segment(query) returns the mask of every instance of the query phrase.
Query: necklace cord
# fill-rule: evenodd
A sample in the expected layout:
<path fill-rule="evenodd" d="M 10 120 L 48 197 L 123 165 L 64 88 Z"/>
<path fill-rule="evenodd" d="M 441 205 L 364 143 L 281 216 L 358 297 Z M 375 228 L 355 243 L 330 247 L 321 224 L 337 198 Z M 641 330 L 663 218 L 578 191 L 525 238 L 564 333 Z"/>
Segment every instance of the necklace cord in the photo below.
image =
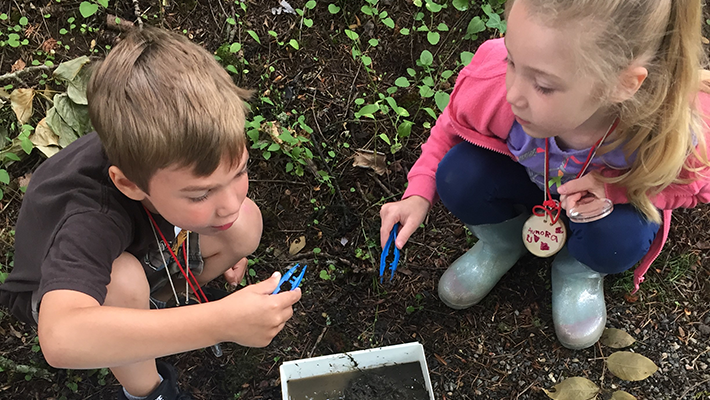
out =
<path fill-rule="evenodd" d="M 540 217 L 549 216 L 552 224 L 554 224 L 559 220 L 561 213 L 561 207 L 560 202 L 552 198 L 549 181 L 549 138 L 545 138 L 545 162 L 544 171 L 545 197 L 542 205 L 537 205 L 533 207 L 533 214 Z M 579 179 L 586 171 L 592 160 L 596 154 L 597 150 L 612 131 L 613 132 L 619 124 L 619 118 L 616 118 L 612 123 L 606 132 L 590 149 L 585 163 L 583 167 L 574 179 Z"/>

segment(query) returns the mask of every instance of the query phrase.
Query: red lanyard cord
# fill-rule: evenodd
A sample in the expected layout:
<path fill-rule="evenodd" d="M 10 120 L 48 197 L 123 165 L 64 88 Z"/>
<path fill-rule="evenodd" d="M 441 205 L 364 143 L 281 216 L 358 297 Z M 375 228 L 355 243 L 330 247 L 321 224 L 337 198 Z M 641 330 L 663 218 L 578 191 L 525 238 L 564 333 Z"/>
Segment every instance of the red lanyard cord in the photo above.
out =
<path fill-rule="evenodd" d="M 187 268 L 188 274 L 191 276 L 204 300 L 204 302 L 209 302 L 209 301 L 204 293 L 195 276 L 191 269 Z M 189 236 L 186 240 L 186 241 L 182 243 L 182 247 L 185 260 L 185 264 L 187 267 L 188 263 L 188 253 L 187 251 L 185 242 L 189 240 Z M 201 302 L 198 294 L 196 292 L 195 295 L 200 302 Z M 194 293 L 194 288 L 193 291 Z"/>
<path fill-rule="evenodd" d="M 177 265 L 180 271 L 192 290 L 196 297 L 199 303 L 203 302 L 200 298 L 199 294 L 201 293 L 204 298 L 204 302 L 209 302 L 208 301 L 195 277 L 193 273 L 188 268 L 188 273 L 186 273 L 164 235 L 158 226 L 156 221 L 144 205 L 145 211 L 153 225 L 156 229 Z M 183 249 L 185 254 L 186 266 L 187 264 L 187 255 L 184 248 Z M 199 292 L 195 289 L 195 285 L 199 288 Z M 194 281 L 194 285 L 190 278 L 191 276 Z M 165 269 L 169 268 L 166 264 Z"/>
<path fill-rule="evenodd" d="M 546 197 L 542 205 L 538 205 L 534 206 L 532 211 L 534 215 L 542 217 L 546 215 L 550 217 L 552 225 L 557 222 L 561 213 L 561 207 L 560 203 L 552 198 L 548 177 L 549 171 L 549 138 L 545 138 L 545 163 L 544 180 Z M 590 149 L 585 164 L 577 175 L 575 179 L 580 178 L 588 168 L 598 148 L 610 133 L 614 131 L 620 122 L 618 118 L 616 118 L 603 137 L 598 140 Z"/>

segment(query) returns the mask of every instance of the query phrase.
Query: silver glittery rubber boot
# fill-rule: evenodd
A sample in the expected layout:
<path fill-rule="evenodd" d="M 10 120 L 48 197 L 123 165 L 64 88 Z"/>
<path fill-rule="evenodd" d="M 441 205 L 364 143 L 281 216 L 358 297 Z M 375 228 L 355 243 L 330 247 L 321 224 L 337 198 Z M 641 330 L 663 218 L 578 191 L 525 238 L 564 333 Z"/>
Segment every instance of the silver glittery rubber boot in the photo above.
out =
<path fill-rule="evenodd" d="M 591 269 L 571 256 L 565 246 L 553 261 L 551 271 L 553 321 L 557 337 L 563 346 L 575 350 L 587 348 L 595 344 L 601 336 L 605 327 L 607 316 L 603 288 L 603 279 L 604 275 Z"/>
<path fill-rule="evenodd" d="M 529 214 L 522 214 L 518 217 L 496 224 L 467 226 L 479 240 L 473 247 L 455 261 L 443 274 L 438 285 L 438 293 L 441 300 L 448 306 L 455 309 L 463 309 L 476 304 L 485 297 L 500 279 L 517 261 L 526 251 L 522 239 L 522 227 Z"/>

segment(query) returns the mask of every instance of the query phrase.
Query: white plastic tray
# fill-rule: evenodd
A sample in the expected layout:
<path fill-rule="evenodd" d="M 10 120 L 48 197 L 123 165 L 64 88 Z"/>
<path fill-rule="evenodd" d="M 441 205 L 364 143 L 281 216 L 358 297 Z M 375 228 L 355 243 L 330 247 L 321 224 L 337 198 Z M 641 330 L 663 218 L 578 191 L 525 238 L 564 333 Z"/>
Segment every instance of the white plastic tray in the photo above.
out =
<path fill-rule="evenodd" d="M 403 344 L 330 355 L 284 362 L 280 368 L 280 374 L 283 400 L 290 400 L 288 390 L 288 381 L 356 370 L 355 364 L 362 370 L 413 362 L 419 362 L 430 400 L 434 400 L 433 392 L 423 347 L 419 342 Z"/>

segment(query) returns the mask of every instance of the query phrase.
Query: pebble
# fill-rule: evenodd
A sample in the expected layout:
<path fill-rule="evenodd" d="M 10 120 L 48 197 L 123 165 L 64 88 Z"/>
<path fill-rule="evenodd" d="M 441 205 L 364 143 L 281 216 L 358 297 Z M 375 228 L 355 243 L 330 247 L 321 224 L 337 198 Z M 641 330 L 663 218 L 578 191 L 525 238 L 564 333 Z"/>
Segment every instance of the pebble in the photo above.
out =
<path fill-rule="evenodd" d="M 698 327 L 699 331 L 704 335 L 710 335 L 710 326 L 709 326 L 705 324 L 700 324 Z M 707 322 L 707 319 L 706 320 Z"/>

